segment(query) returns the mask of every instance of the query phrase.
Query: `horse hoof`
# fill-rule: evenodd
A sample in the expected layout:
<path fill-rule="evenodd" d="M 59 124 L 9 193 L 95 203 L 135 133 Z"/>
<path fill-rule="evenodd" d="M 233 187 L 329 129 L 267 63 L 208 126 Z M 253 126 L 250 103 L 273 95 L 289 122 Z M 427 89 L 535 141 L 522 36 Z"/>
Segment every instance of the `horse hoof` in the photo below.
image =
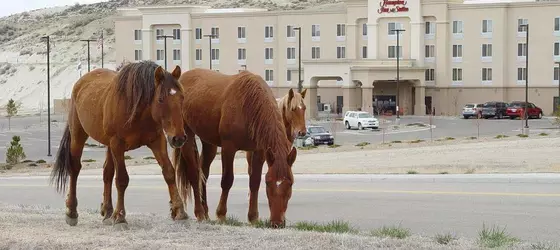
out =
<path fill-rule="evenodd" d="M 104 225 L 109 226 L 113 224 L 113 222 L 111 218 L 105 218 L 105 220 L 104 218 L 102 222 L 103 224 Z"/>
<path fill-rule="evenodd" d="M 181 213 L 177 215 L 174 219 L 176 221 L 186 220 L 190 218 L 189 217 L 186 213 Z"/>
<path fill-rule="evenodd" d="M 71 226 L 76 226 L 78 222 L 78 218 L 76 217 L 77 218 L 72 218 L 67 215 L 66 216 L 66 223 Z"/>
<path fill-rule="evenodd" d="M 118 223 L 113 225 L 113 229 L 114 228 L 118 230 L 129 230 L 128 223 L 124 222 L 120 223 Z"/>

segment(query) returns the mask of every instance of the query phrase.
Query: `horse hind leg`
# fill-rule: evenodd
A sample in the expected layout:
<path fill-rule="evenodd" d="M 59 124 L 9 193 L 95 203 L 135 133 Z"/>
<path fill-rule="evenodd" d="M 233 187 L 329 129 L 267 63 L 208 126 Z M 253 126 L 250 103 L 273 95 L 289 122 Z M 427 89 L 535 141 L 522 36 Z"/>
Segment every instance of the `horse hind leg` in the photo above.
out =
<path fill-rule="evenodd" d="M 221 185 L 222 191 L 217 209 L 216 210 L 216 215 L 219 221 L 225 221 L 226 217 L 227 209 L 227 201 L 230 190 L 233 184 L 234 179 L 233 166 L 235 154 L 237 150 L 232 147 L 227 145 L 223 145 L 221 154 L 222 158 L 222 174 Z"/>
<path fill-rule="evenodd" d="M 71 167 L 69 172 L 70 176 L 70 180 L 69 191 L 66 201 L 66 205 L 67 209 L 66 214 L 66 223 L 71 226 L 75 226 L 78 222 L 77 202 L 77 180 L 82 167 L 81 162 L 81 158 L 83 151 L 84 145 L 88 138 L 88 136 L 78 122 L 74 122 L 74 126 L 70 129 L 69 133 L 70 139 L 69 138 L 70 149 L 69 147 Z M 63 147 L 61 144 L 61 149 Z"/>
<path fill-rule="evenodd" d="M 201 199 L 202 205 L 205 211 L 205 217 L 208 221 L 209 217 L 209 211 L 207 203 L 207 188 L 206 188 L 209 175 L 209 169 L 217 153 L 217 146 L 202 141 L 202 151 L 200 159 L 200 168 L 204 176 L 204 179 L 201 184 L 202 188 L 201 193 Z"/>
<path fill-rule="evenodd" d="M 111 225 L 112 223 L 111 217 L 113 213 L 112 192 L 112 184 L 114 176 L 115 171 L 113 159 L 111 152 L 110 147 L 107 147 L 106 156 L 103 169 L 104 192 L 103 193 L 103 201 L 101 204 L 101 216 L 103 216 L 103 224 L 107 225 Z"/>

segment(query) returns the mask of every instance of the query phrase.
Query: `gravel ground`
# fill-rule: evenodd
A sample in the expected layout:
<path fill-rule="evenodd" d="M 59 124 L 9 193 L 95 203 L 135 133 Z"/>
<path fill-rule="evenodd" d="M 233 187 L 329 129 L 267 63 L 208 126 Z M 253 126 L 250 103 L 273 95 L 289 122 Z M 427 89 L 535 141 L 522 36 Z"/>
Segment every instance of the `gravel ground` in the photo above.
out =
<path fill-rule="evenodd" d="M 218 226 L 198 223 L 193 221 L 177 223 L 163 216 L 132 213 L 128 214 L 129 230 L 123 231 L 117 230 L 110 226 L 104 226 L 97 211 L 81 211 L 78 226 L 70 227 L 64 223 L 64 211 L 35 206 L 10 206 L 0 204 L 0 216 L 2 220 L 0 227 L 0 249 L 198 249 L 357 249 L 481 249 L 476 240 L 460 238 L 447 245 L 438 244 L 433 237 L 414 235 L 404 239 L 383 238 L 368 236 L 363 233 L 359 235 L 308 232 L 304 232 L 287 229 L 278 230 L 243 227 Z M 535 249 L 533 244 L 526 242 L 521 242 L 507 249 Z"/>

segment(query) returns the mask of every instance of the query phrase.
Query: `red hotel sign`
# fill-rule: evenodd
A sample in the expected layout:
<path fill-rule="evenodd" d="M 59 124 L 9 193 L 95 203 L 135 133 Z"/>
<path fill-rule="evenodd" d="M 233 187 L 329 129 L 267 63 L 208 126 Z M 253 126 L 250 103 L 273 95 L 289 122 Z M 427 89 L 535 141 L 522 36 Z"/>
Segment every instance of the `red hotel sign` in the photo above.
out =
<path fill-rule="evenodd" d="M 407 2 L 408 1 L 402 0 L 382 0 L 380 3 L 380 7 L 378 11 L 379 14 L 383 13 L 404 12 L 408 12 L 409 8 L 407 6 L 406 8 Z"/>

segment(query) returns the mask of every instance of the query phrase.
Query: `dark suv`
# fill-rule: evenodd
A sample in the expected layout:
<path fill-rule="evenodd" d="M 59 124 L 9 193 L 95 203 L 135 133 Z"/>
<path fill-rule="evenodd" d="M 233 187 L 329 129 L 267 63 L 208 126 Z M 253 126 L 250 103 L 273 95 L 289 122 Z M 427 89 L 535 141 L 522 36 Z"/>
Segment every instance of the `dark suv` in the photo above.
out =
<path fill-rule="evenodd" d="M 482 107 L 482 117 L 486 119 L 492 117 L 496 117 L 497 119 L 501 119 L 505 116 L 507 116 L 506 112 L 508 105 L 508 104 L 504 102 L 493 101 L 491 102 L 486 102 Z"/>

